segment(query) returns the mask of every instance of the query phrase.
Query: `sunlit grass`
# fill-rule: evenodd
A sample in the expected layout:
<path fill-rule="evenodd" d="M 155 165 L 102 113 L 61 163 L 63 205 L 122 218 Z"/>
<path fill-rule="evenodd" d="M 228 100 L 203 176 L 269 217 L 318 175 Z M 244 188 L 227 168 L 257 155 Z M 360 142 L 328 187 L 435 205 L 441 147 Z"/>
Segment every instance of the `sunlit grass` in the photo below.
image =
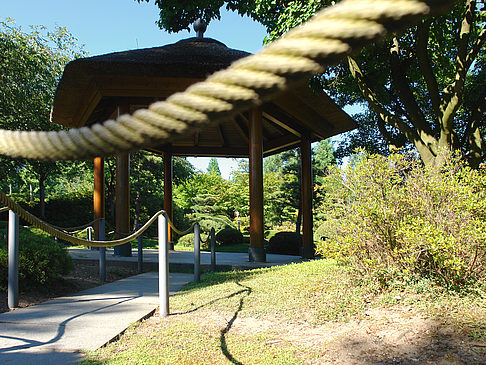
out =
<path fill-rule="evenodd" d="M 132 327 L 116 342 L 87 356 L 85 364 L 101 363 L 114 364 L 136 363 L 141 364 L 294 364 L 311 363 L 322 355 L 319 349 L 305 344 L 282 340 L 291 329 L 303 326 L 312 328 L 331 323 L 344 323 L 352 319 L 365 318 L 365 313 L 372 308 L 388 308 L 409 306 L 430 316 L 440 318 L 468 338 L 479 341 L 486 340 L 486 298 L 480 294 L 460 294 L 448 292 L 429 283 L 423 283 L 380 290 L 373 281 L 366 280 L 349 268 L 340 266 L 331 260 L 316 260 L 308 262 L 255 270 L 209 273 L 204 274 L 200 283 L 191 283 L 170 299 L 171 316 L 161 320 L 156 316 L 139 325 Z"/>

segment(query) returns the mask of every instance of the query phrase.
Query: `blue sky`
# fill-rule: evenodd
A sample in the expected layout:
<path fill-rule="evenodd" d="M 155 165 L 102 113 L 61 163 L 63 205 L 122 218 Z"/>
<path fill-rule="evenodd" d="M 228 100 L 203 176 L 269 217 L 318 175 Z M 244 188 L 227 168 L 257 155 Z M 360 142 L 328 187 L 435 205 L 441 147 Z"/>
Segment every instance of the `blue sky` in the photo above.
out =
<path fill-rule="evenodd" d="M 153 47 L 173 43 L 181 39 L 195 36 L 194 30 L 170 34 L 159 29 L 155 23 L 158 19 L 159 9 L 152 3 L 139 3 L 134 0 L 0 0 L 0 20 L 11 18 L 27 32 L 30 25 L 43 25 L 52 30 L 58 25 L 66 28 L 77 38 L 79 42 L 90 55 L 95 55 L 130 49 Z M 264 27 L 248 18 L 243 18 L 237 14 L 225 11 L 221 20 L 211 22 L 204 36 L 214 38 L 224 43 L 229 47 L 254 53 L 261 49 L 263 40 L 266 34 Z M 227 179 L 232 168 L 236 167 L 236 163 L 231 159 L 218 159 L 222 175 Z M 209 162 L 208 158 L 199 157 L 189 159 L 198 169 L 205 171 Z"/>

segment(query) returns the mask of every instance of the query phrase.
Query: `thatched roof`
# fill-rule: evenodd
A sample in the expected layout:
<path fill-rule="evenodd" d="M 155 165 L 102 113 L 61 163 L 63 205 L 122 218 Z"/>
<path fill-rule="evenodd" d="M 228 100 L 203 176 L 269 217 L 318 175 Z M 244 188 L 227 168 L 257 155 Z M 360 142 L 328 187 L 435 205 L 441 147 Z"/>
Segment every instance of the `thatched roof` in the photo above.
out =
<path fill-rule="evenodd" d="M 162 100 L 175 92 L 183 90 L 195 82 L 202 80 L 211 73 L 224 68 L 236 60 L 249 55 L 245 52 L 228 48 L 221 42 L 208 38 L 189 38 L 167 46 L 119 52 L 74 60 L 67 65 L 56 92 L 51 118 L 53 122 L 71 127 L 79 127 L 104 121 L 110 117 L 118 105 L 124 105 L 132 112 L 157 100 Z M 315 94 L 306 86 L 296 91 L 286 93 L 270 103 L 263 104 L 264 118 L 263 128 L 264 150 L 266 155 L 297 146 L 302 136 L 309 133 L 314 141 L 356 128 L 354 121 L 344 112 L 323 92 Z M 193 132 L 178 139 L 172 143 L 171 148 L 174 154 L 216 156 L 248 156 L 248 117 L 244 114 L 240 114 L 231 120 L 223 121 L 219 126 Z M 167 146 L 160 146 L 158 150 L 163 151 Z"/>

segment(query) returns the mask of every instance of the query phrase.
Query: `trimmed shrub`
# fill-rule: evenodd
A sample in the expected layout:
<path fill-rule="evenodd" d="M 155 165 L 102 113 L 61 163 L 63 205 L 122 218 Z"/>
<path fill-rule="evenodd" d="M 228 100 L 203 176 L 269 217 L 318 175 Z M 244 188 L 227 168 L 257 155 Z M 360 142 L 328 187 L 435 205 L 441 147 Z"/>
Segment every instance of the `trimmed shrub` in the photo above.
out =
<path fill-rule="evenodd" d="M 39 234 L 35 234 L 36 230 L 32 228 L 25 228 L 21 227 L 19 241 L 19 289 L 22 291 L 29 289 L 51 289 L 56 283 L 58 278 L 62 275 L 69 273 L 73 266 L 71 258 L 61 244 L 56 244 L 53 238 Z M 0 287 L 3 289 L 7 287 L 8 281 L 7 275 L 8 271 L 8 251 L 6 243 L 4 241 L 0 246 Z"/>
<path fill-rule="evenodd" d="M 267 251 L 269 253 L 277 254 L 298 255 L 300 254 L 300 250 L 302 246 L 302 236 L 294 232 L 279 232 L 270 238 Z"/>
<path fill-rule="evenodd" d="M 243 242 L 243 236 L 241 232 L 234 228 L 228 227 L 219 231 L 216 235 L 216 242 L 220 244 L 222 246 L 235 245 L 242 244 Z"/>
<path fill-rule="evenodd" d="M 325 256 L 352 263 L 363 271 L 379 279 L 384 284 L 398 275 L 411 275 L 429 278 L 445 286 L 459 288 L 466 284 L 486 279 L 485 265 L 486 261 L 486 170 L 472 170 L 457 159 L 447 156 L 441 168 L 425 168 L 411 157 L 393 155 L 388 158 L 378 155 L 364 156 L 344 172 L 336 170 L 327 179 L 326 210 L 328 217 L 328 239 L 318 242 L 318 252 Z"/>
<path fill-rule="evenodd" d="M 205 234 L 209 234 L 211 228 L 214 228 L 216 232 L 229 227 L 233 227 L 232 221 L 227 217 L 225 216 L 220 215 L 216 215 L 212 217 L 205 217 L 201 219 L 198 221 L 200 225 L 201 231 L 205 233 Z"/>
<path fill-rule="evenodd" d="M 194 233 L 190 233 L 183 236 L 178 239 L 177 243 L 184 247 L 188 247 L 193 248 L 194 246 Z M 200 249 L 205 250 L 209 249 L 209 245 L 210 245 L 208 238 L 209 237 L 205 234 L 201 233 L 200 236 L 201 236 Z M 203 242 L 203 241 L 207 241 L 208 242 Z"/>
<path fill-rule="evenodd" d="M 270 240 L 274 235 L 280 232 L 281 231 L 275 230 L 266 230 L 264 233 L 264 237 L 266 240 Z"/>

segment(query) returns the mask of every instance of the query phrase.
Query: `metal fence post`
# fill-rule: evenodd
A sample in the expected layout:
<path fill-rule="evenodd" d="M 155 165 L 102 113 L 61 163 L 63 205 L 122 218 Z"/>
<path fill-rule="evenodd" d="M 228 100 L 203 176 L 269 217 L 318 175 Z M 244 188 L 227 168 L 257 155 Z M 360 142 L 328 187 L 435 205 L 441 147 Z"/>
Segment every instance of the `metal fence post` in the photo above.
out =
<path fill-rule="evenodd" d="M 216 244 L 215 239 L 215 229 L 213 228 L 211 228 L 210 234 L 210 238 L 211 258 L 211 269 L 214 273 L 216 270 L 216 253 L 215 248 Z"/>
<path fill-rule="evenodd" d="M 158 216 L 158 235 L 159 257 L 159 298 L 160 308 L 159 313 L 160 317 L 167 317 L 169 314 L 169 267 L 168 232 L 168 219 L 165 213 Z"/>
<path fill-rule="evenodd" d="M 142 237 L 140 234 L 137 238 L 138 246 L 137 258 L 138 264 L 138 273 L 142 273 L 143 271 L 143 246 Z M 137 224 L 137 231 L 140 227 L 138 226 L 140 226 L 139 221 Z"/>
<path fill-rule="evenodd" d="M 104 247 L 99 247 L 99 271 L 100 281 L 103 282 L 106 280 L 106 248 Z M 98 240 L 103 241 L 105 240 L 105 220 L 106 219 L 102 218 L 99 221 L 99 235 Z"/>
<path fill-rule="evenodd" d="M 18 265 L 19 243 L 19 218 L 17 214 L 10 210 L 9 212 L 8 235 L 8 307 L 11 309 L 18 307 L 19 301 Z"/>
<path fill-rule="evenodd" d="M 194 282 L 199 282 L 200 278 L 200 227 L 198 222 L 194 226 Z"/>

